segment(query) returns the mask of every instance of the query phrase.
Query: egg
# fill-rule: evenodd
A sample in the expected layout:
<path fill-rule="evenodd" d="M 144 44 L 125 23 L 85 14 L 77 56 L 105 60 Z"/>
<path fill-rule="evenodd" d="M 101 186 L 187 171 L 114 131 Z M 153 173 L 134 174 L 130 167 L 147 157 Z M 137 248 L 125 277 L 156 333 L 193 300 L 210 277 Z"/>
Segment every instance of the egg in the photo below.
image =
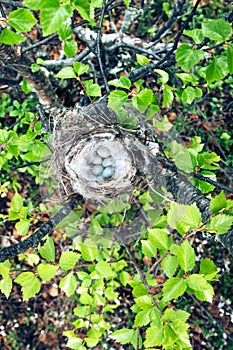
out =
<path fill-rule="evenodd" d="M 99 155 L 95 154 L 95 156 L 94 156 L 92 161 L 93 163 L 94 164 L 98 164 L 99 166 L 102 162 L 102 159 Z"/>
<path fill-rule="evenodd" d="M 109 167 L 113 165 L 113 159 L 110 157 L 103 159 L 102 164 L 103 167 Z"/>
<path fill-rule="evenodd" d="M 102 146 L 104 147 L 100 147 L 97 151 L 97 153 L 100 157 L 105 158 L 109 157 L 110 155 L 110 150 L 106 147 Z"/>
<path fill-rule="evenodd" d="M 103 167 L 100 165 L 95 165 L 92 167 L 92 171 L 93 175 L 97 176 L 101 174 L 103 170 Z"/>
<path fill-rule="evenodd" d="M 113 171 L 112 167 L 108 167 L 104 168 L 104 169 L 102 173 L 103 178 L 105 179 L 111 177 L 113 173 Z"/>

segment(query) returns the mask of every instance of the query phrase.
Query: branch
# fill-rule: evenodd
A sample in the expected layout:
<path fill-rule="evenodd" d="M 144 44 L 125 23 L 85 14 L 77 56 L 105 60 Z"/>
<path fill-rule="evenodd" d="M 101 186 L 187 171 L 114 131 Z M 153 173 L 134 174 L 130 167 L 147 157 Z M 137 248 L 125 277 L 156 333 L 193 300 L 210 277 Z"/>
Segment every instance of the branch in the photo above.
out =
<path fill-rule="evenodd" d="M 23 241 L 14 245 L 0 249 L 0 263 L 10 258 L 15 258 L 18 254 L 23 253 L 29 248 L 33 248 L 37 249 L 40 242 L 46 235 L 50 233 L 55 226 L 60 222 L 73 210 L 80 204 L 83 202 L 83 197 L 79 196 L 74 198 L 67 204 L 52 218 L 46 222 L 41 226 L 39 230 L 34 233 L 29 237 Z"/>

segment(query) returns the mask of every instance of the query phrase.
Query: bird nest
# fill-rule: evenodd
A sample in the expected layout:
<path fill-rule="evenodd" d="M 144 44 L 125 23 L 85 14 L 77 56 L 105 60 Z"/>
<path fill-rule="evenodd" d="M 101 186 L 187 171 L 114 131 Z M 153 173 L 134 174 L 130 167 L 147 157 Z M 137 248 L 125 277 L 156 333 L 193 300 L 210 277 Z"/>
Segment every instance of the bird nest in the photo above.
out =
<path fill-rule="evenodd" d="M 91 105 L 78 110 L 69 111 L 57 120 L 53 132 L 52 141 L 50 147 L 52 151 L 51 164 L 51 168 L 59 185 L 59 191 L 64 193 L 68 197 L 74 194 L 80 194 L 86 199 L 102 200 L 105 198 L 114 198 L 125 193 L 130 193 L 149 173 L 151 158 L 154 154 L 158 152 L 158 146 L 156 142 L 150 142 L 150 147 L 146 144 L 145 133 L 145 129 L 142 121 L 142 116 L 137 112 L 129 108 L 124 110 L 127 114 L 124 124 L 117 123 L 117 118 L 113 111 L 101 105 L 97 106 Z M 132 128 L 127 124 L 127 120 L 131 120 L 132 116 L 137 117 L 139 122 L 137 128 Z"/>

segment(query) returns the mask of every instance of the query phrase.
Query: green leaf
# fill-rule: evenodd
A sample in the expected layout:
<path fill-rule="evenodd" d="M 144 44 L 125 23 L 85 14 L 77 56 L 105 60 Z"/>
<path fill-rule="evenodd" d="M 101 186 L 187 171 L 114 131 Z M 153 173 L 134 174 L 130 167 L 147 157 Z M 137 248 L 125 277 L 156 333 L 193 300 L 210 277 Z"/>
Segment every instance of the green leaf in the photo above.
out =
<path fill-rule="evenodd" d="M 233 216 L 226 215 L 224 214 L 220 214 L 211 219 L 210 224 L 206 226 L 209 227 L 210 231 L 219 235 L 219 234 L 223 234 L 227 232 L 231 227 L 233 223 Z"/>
<path fill-rule="evenodd" d="M 183 235 L 187 232 L 192 230 L 197 227 L 200 226 L 202 217 L 200 212 L 198 208 L 197 208 L 195 204 L 188 206 L 190 205 L 184 205 L 177 203 L 171 203 L 170 208 L 167 215 L 168 221 L 169 226 L 173 229 L 175 229 L 182 235 Z"/>
<path fill-rule="evenodd" d="M 55 275 L 58 269 L 58 266 L 56 266 L 46 263 L 42 263 L 37 266 L 37 272 L 41 279 L 45 281 L 48 281 L 52 279 Z"/>
<path fill-rule="evenodd" d="M 73 273 L 71 271 L 70 273 L 63 277 L 60 282 L 59 285 L 59 286 L 65 293 L 68 297 L 74 294 L 77 287 L 77 281 Z"/>
<path fill-rule="evenodd" d="M 136 59 L 137 63 L 141 66 L 145 66 L 146 64 L 150 63 L 150 60 L 144 55 L 140 54 L 136 54 Z"/>
<path fill-rule="evenodd" d="M 86 94 L 89 96 L 101 96 L 101 89 L 99 85 L 97 84 L 90 84 L 92 85 L 88 85 L 86 89 Z"/>
<path fill-rule="evenodd" d="M 23 4 L 33 10 L 40 10 L 42 8 L 44 0 L 23 0 Z"/>
<path fill-rule="evenodd" d="M 141 241 L 142 247 L 142 252 L 145 256 L 152 257 L 156 257 L 157 253 L 157 247 L 149 240 L 143 240 Z"/>
<path fill-rule="evenodd" d="M 124 345 L 125 344 L 131 343 L 135 332 L 135 330 L 131 329 L 123 328 L 123 329 L 115 331 L 116 332 L 111 333 L 110 338 L 111 338 Z"/>
<path fill-rule="evenodd" d="M 78 45 L 76 41 L 72 40 L 67 40 L 64 44 L 64 50 L 66 57 L 70 58 L 74 56 L 77 52 L 78 48 Z"/>
<path fill-rule="evenodd" d="M 184 89 L 181 95 L 181 98 L 183 102 L 189 104 L 193 104 L 191 103 L 195 100 L 196 96 L 195 88 L 194 88 L 190 86 L 188 86 L 188 87 Z"/>
<path fill-rule="evenodd" d="M 230 23 L 222 19 L 210 19 L 206 22 L 202 23 L 202 28 L 204 36 L 218 43 L 224 42 L 230 38 L 232 31 L 232 29 Z"/>
<path fill-rule="evenodd" d="M 58 32 L 58 34 L 61 40 L 64 40 L 71 39 L 72 35 L 72 31 L 71 27 L 67 24 L 66 23 L 62 25 Z"/>
<path fill-rule="evenodd" d="M 118 90 L 115 90 L 110 93 L 108 100 L 108 107 L 114 110 L 119 110 L 127 100 L 128 98 L 128 94 L 126 92 Z"/>
<path fill-rule="evenodd" d="M 227 201 L 226 199 L 223 191 L 221 191 L 216 197 L 212 198 L 211 199 L 210 204 L 210 208 L 213 214 L 217 213 L 218 212 L 222 209 L 227 207 Z"/>
<path fill-rule="evenodd" d="M 152 103 L 154 94 L 153 95 L 153 91 L 150 89 L 144 88 L 137 96 L 133 96 L 132 101 L 135 106 L 140 112 L 140 113 L 144 113 L 148 106 Z"/>
<path fill-rule="evenodd" d="M 31 30 L 32 28 L 37 22 L 36 18 L 33 15 L 29 10 L 25 9 L 18 9 L 9 13 L 9 24 L 15 29 L 20 32 L 27 32 Z"/>
<path fill-rule="evenodd" d="M 59 262 L 59 266 L 63 269 L 67 271 L 73 268 L 76 264 L 79 259 L 80 255 L 80 254 L 77 253 L 72 251 L 66 251 L 62 253 Z"/>
<path fill-rule="evenodd" d="M 171 327 L 167 324 L 165 324 L 164 327 L 164 338 L 162 343 L 163 349 L 167 349 L 171 350 L 176 348 L 172 345 L 177 341 L 178 337 L 176 333 L 175 333 Z"/>
<path fill-rule="evenodd" d="M 208 83 L 210 83 L 218 80 L 222 80 L 228 73 L 228 69 L 226 59 L 222 57 L 218 57 L 217 59 L 215 56 L 211 64 L 207 67 L 206 72 L 206 79 Z"/>
<path fill-rule="evenodd" d="M 112 270 L 109 264 L 110 263 L 104 262 L 106 261 L 101 261 L 96 264 L 95 269 L 99 275 L 103 278 L 107 278 L 112 277 L 115 275 L 114 271 Z"/>
<path fill-rule="evenodd" d="M 15 227 L 17 231 L 18 234 L 23 235 L 27 234 L 30 226 L 30 220 L 20 220 L 20 221 L 16 223 Z"/>
<path fill-rule="evenodd" d="M 43 34 L 43 36 L 47 36 L 56 32 L 59 31 L 65 21 L 72 13 L 72 12 L 69 6 L 60 6 L 59 0 L 46 0 L 46 2 L 44 2 L 45 6 L 42 7 L 40 14 L 41 23 Z"/>
<path fill-rule="evenodd" d="M 14 196 L 12 198 L 11 203 L 10 210 L 14 212 L 20 212 L 20 211 L 23 206 L 23 199 L 20 194 L 16 192 Z"/>
<path fill-rule="evenodd" d="M 139 312 L 138 312 L 135 318 L 134 325 L 134 327 L 140 327 L 148 325 L 150 322 L 150 309 L 149 311 L 147 310 L 143 310 Z"/>
<path fill-rule="evenodd" d="M 177 269 L 178 265 L 177 257 L 170 255 L 169 255 L 165 257 L 162 262 L 161 265 L 164 273 L 170 278 L 172 277 Z"/>
<path fill-rule="evenodd" d="M 171 104 L 174 98 L 174 95 L 172 91 L 174 89 L 166 84 L 165 86 L 164 84 L 163 94 L 163 98 L 162 107 L 164 107 L 168 105 L 169 104 Z"/>
<path fill-rule="evenodd" d="M 3 278 L 0 282 L 0 289 L 2 293 L 7 297 L 5 298 L 9 298 L 10 292 L 11 294 L 12 286 L 12 281 L 10 277 L 5 277 L 7 278 Z"/>
<path fill-rule="evenodd" d="M 74 71 L 78 76 L 79 76 L 87 72 L 89 68 L 89 66 L 80 62 L 75 62 L 73 63 Z"/>
<path fill-rule="evenodd" d="M 195 262 L 196 258 L 194 250 L 187 239 L 185 239 L 183 243 L 179 246 L 177 253 L 178 262 L 181 268 L 186 272 L 192 270 L 195 265 Z"/>
<path fill-rule="evenodd" d="M 81 347 L 83 343 L 83 339 L 77 337 L 73 330 L 68 330 L 63 332 L 63 336 L 64 336 L 68 337 L 68 341 L 66 345 L 69 348 L 76 350 L 81 350 Z M 85 348 L 83 348 L 83 350 L 87 349 Z"/>
<path fill-rule="evenodd" d="M 199 189 L 200 189 L 202 193 L 207 193 L 211 191 L 215 188 L 215 186 L 210 184 L 205 181 L 201 180 L 195 178 L 194 181 L 195 186 Z M 202 171 L 200 174 L 203 176 L 216 181 L 216 175 L 213 173 L 209 171 Z"/>
<path fill-rule="evenodd" d="M 216 266 L 212 260 L 208 258 L 202 260 L 200 266 L 200 274 L 204 274 L 204 278 L 208 281 L 214 281 L 219 279 L 216 276 L 218 272 L 218 270 Z"/>
<path fill-rule="evenodd" d="M 152 309 L 153 304 L 153 300 L 152 300 L 151 296 L 147 295 L 143 295 L 138 297 L 135 299 L 135 302 L 140 309 L 148 311 Z"/>
<path fill-rule="evenodd" d="M 169 80 L 169 76 L 167 72 L 163 70 L 159 69 L 154 69 L 154 72 L 160 75 L 160 78 L 159 79 L 162 84 L 166 84 Z"/>
<path fill-rule="evenodd" d="M 53 238 L 47 237 L 46 241 L 44 245 L 39 247 L 39 252 L 41 256 L 45 259 L 50 261 L 54 261 L 55 259 L 55 250 L 54 243 L 52 239 Z"/>
<path fill-rule="evenodd" d="M 227 61 L 229 73 L 232 74 L 233 72 L 233 46 L 231 45 L 229 45 L 227 49 Z"/>
<path fill-rule="evenodd" d="M 183 34 L 188 36 L 192 38 L 195 43 L 196 44 L 200 44 L 203 40 L 205 36 L 204 35 L 202 30 L 200 29 L 196 29 L 192 30 L 185 30 L 184 29 Z"/>
<path fill-rule="evenodd" d="M 198 79 L 197 78 L 194 74 L 186 73 L 176 73 L 176 75 L 185 83 L 183 84 L 190 83 L 195 84 L 195 85 L 199 83 Z"/>
<path fill-rule="evenodd" d="M 74 70 L 73 67 L 65 67 L 61 69 L 55 76 L 55 77 L 63 79 L 74 78 L 76 78 L 76 75 Z"/>
<path fill-rule="evenodd" d="M 181 67 L 184 71 L 189 71 L 195 64 L 199 63 L 200 60 L 204 58 L 204 51 L 202 50 L 194 50 L 187 44 L 181 44 L 176 51 L 176 60 L 177 62 Z"/>
<path fill-rule="evenodd" d="M 166 249 L 166 251 L 169 247 L 169 242 L 167 230 L 161 229 L 151 229 L 147 232 L 149 233 L 148 236 L 150 242 L 156 247 L 160 249 Z"/>
<path fill-rule="evenodd" d="M 190 275 L 186 280 L 186 282 L 189 288 L 191 288 L 194 292 L 194 293 L 199 300 L 207 301 L 211 304 L 214 293 L 214 290 L 212 286 L 206 281 L 204 277 L 198 274 L 192 274 L 194 275 Z"/>
<path fill-rule="evenodd" d="M 86 239 L 84 243 L 80 243 L 79 246 L 80 251 L 83 259 L 86 261 L 87 261 L 91 262 L 95 260 L 98 254 L 98 247 L 97 247 L 95 242 L 90 240 L 91 239 Z"/>
<path fill-rule="evenodd" d="M 31 272 L 23 272 L 16 277 L 15 282 L 21 285 L 22 289 L 23 296 L 23 300 L 26 300 L 32 297 L 40 291 L 41 285 L 39 279 Z"/>
<path fill-rule="evenodd" d="M 163 330 L 161 325 L 161 327 L 151 326 L 146 331 L 146 338 L 144 344 L 145 347 L 154 347 L 159 346 L 162 344 L 163 338 Z"/>
<path fill-rule="evenodd" d="M 123 88 L 128 90 L 129 88 L 130 90 L 131 84 L 131 80 L 124 76 L 121 76 L 120 79 L 115 79 L 111 81 L 109 81 L 109 85 L 114 85 L 112 86 Z"/>
<path fill-rule="evenodd" d="M 173 299 L 175 299 L 179 297 L 185 293 L 187 286 L 184 280 L 181 279 L 177 277 L 173 277 L 166 281 L 163 285 L 163 300 L 165 301 L 169 301 Z"/>
<path fill-rule="evenodd" d="M 167 308 L 164 313 L 162 317 L 162 321 L 169 322 L 173 322 L 175 320 L 180 320 L 184 322 L 186 322 L 190 316 L 191 315 L 187 312 L 183 310 L 176 310 L 176 311 L 170 308 Z"/>

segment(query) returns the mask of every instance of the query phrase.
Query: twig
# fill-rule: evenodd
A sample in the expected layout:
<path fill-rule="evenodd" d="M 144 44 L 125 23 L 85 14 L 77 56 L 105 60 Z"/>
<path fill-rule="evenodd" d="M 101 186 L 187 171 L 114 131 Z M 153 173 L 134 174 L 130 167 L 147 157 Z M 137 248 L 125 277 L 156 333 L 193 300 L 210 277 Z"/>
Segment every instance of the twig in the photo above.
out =
<path fill-rule="evenodd" d="M 111 93 L 110 92 L 110 89 L 108 85 L 107 79 L 103 66 L 101 56 L 101 48 L 102 44 L 101 37 L 101 32 L 104 16 L 106 9 L 106 0 L 103 0 L 103 3 L 101 11 L 100 20 L 99 25 L 97 31 L 97 37 L 96 41 L 97 51 L 97 56 L 100 68 L 107 94 Z"/>
<path fill-rule="evenodd" d="M 46 222 L 35 232 L 29 237 L 23 241 L 13 245 L 0 249 L 0 262 L 7 260 L 5 259 L 15 258 L 18 254 L 23 253 L 29 248 L 33 248 L 37 249 L 40 242 L 46 235 L 50 233 L 55 226 L 60 222 L 73 210 L 80 204 L 83 202 L 83 197 L 79 195 L 74 198 L 67 204 L 52 218 Z"/>
<path fill-rule="evenodd" d="M 9 0 L 0 0 L 0 3 L 6 5 L 8 5 L 14 7 L 26 8 L 26 7 L 22 2 Z"/>

